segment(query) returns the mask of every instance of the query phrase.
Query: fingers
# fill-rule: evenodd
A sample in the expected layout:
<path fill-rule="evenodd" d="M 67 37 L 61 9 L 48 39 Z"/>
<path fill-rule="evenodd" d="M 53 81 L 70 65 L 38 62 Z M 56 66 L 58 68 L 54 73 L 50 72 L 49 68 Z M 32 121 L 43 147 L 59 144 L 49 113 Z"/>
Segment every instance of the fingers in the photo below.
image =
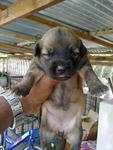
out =
<path fill-rule="evenodd" d="M 24 108 L 24 112 L 27 113 L 32 113 L 37 112 L 40 108 L 40 107 L 44 101 L 46 101 L 48 97 L 52 94 L 52 92 L 54 89 L 55 85 L 56 85 L 60 82 L 51 78 L 46 75 L 44 75 L 38 82 L 34 84 L 29 93 L 29 95 L 28 95 L 22 99 L 22 103 Z"/>

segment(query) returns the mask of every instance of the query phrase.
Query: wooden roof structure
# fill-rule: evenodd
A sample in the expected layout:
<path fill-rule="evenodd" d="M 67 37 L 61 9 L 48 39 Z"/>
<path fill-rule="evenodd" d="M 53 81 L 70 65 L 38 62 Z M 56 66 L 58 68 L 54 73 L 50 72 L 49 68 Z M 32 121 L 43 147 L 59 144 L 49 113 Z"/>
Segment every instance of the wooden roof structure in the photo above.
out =
<path fill-rule="evenodd" d="M 60 26 L 64 26 L 70 28 L 78 37 L 82 39 L 85 45 L 88 49 L 89 54 L 109 54 L 109 56 L 101 56 L 101 58 L 96 56 L 88 56 L 92 60 L 96 60 L 101 61 L 103 60 L 113 62 L 113 8 L 113 2 L 110 0 L 99 0 L 101 1 L 95 0 L 55 0 L 0 0 L 0 52 L 11 54 L 18 54 L 16 53 L 27 55 L 32 55 L 32 51 L 35 43 L 47 30 L 53 27 Z"/>

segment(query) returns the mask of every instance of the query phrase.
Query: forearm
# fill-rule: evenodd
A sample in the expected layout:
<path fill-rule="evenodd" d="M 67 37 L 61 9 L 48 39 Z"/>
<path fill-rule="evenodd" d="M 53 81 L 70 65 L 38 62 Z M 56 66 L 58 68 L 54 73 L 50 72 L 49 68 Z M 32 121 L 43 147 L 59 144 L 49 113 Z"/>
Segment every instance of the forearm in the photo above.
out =
<path fill-rule="evenodd" d="M 0 96 L 0 133 L 4 131 L 7 127 L 11 126 L 11 125 L 13 122 L 13 114 L 10 106 L 6 100 L 4 100 L 6 99 Z"/>
<path fill-rule="evenodd" d="M 84 81 L 86 81 L 86 83 L 89 89 L 89 91 L 92 95 L 96 95 L 101 94 L 107 91 L 108 89 L 108 87 L 104 85 L 93 70 L 93 69 L 87 57 L 88 56 L 84 56 L 84 58 L 82 60 L 82 64 L 79 70 L 78 71 L 79 75 L 81 76 Z"/>
<path fill-rule="evenodd" d="M 24 111 L 25 114 L 33 114 L 39 111 L 41 104 L 47 99 L 54 89 L 54 88 L 59 81 L 54 80 L 45 75 L 42 79 L 42 80 L 39 81 L 37 85 L 37 83 L 34 85 L 33 86 L 31 90 L 30 91 L 29 95 L 21 99 L 21 101 Z"/>
<path fill-rule="evenodd" d="M 59 81 L 56 81 L 46 76 L 44 76 L 39 82 L 34 85 L 33 86 L 31 90 L 30 91 L 29 95 L 28 95 L 25 97 L 24 97 L 19 100 L 18 100 L 21 105 L 22 105 L 23 113 L 26 114 L 33 114 L 39 111 L 41 104 L 48 98 L 55 86 L 58 82 Z M 0 96 L 0 134 L 5 129 L 13 124 L 14 116 L 15 118 L 14 113 L 11 108 L 12 105 L 11 105 L 7 102 L 8 98 L 6 97 L 8 96 L 4 97 Z M 15 99 L 15 95 L 14 97 L 11 99 Z M 5 94 L 7 95 L 7 93 Z M 19 104 L 18 106 L 20 106 Z M 11 103 L 11 100 L 10 101 Z"/>

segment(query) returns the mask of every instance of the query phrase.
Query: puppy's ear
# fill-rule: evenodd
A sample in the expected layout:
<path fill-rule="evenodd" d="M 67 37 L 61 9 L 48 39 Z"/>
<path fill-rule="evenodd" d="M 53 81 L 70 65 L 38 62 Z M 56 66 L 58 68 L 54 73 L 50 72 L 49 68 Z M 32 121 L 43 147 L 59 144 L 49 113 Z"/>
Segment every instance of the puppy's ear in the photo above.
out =
<path fill-rule="evenodd" d="M 81 40 L 80 45 L 80 55 L 83 56 L 87 53 L 87 49 L 86 48 L 83 44 Z"/>
<path fill-rule="evenodd" d="M 37 42 L 33 51 L 34 56 L 40 56 L 41 52 L 40 44 L 38 43 Z"/>

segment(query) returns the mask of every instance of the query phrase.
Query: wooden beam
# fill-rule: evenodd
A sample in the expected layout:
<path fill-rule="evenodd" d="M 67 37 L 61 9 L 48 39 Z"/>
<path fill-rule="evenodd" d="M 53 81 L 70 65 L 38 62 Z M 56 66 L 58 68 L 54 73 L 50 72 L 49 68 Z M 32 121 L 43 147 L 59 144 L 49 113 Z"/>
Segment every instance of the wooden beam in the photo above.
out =
<path fill-rule="evenodd" d="M 113 66 L 113 62 L 112 61 L 108 62 L 110 61 L 94 61 L 90 60 L 90 62 L 92 65 L 96 65 L 107 66 Z"/>
<path fill-rule="evenodd" d="M 25 37 L 27 36 L 20 35 L 16 33 L 17 34 L 7 31 L 0 31 L 0 34 L 2 34 L 8 37 L 10 37 L 22 40 L 33 42 L 37 41 L 36 40 L 31 38 Z M 0 4 L 0 9 L 3 10 L 7 8 L 7 6 L 5 5 Z"/>
<path fill-rule="evenodd" d="M 13 47 L 1 46 L 0 44 L 0 49 L 1 47 L 3 51 L 4 50 L 10 51 L 9 52 L 13 50 L 14 51 L 20 53 L 31 53 L 32 55 L 32 52 L 30 51 L 19 49 L 17 49 Z M 6 49 L 4 49 L 4 48 L 5 48 Z"/>
<path fill-rule="evenodd" d="M 6 35 L 6 36 L 18 39 L 32 42 L 36 42 L 36 40 L 32 38 L 28 38 L 28 37 L 22 35 L 22 36 L 18 34 L 11 33 L 11 32 L 6 31 L 4 32 L 0 32 L 0 34 Z M 9 8 L 5 5 L 1 5 L 0 3 L 0 9 L 2 10 L 7 9 Z"/>
<path fill-rule="evenodd" d="M 0 49 L 0 52 L 6 52 L 10 53 L 12 52 L 6 49 Z"/>
<path fill-rule="evenodd" d="M 6 31 L 1 32 L 0 30 L 0 34 L 2 34 L 6 36 L 18 39 L 32 42 L 35 42 L 36 40 L 31 38 L 25 37 L 27 36 L 20 35 L 16 33 L 16 34 L 12 32 Z M 7 8 L 7 6 L 5 5 L 0 4 L 0 9 L 3 10 Z"/>
<path fill-rule="evenodd" d="M 25 58 L 30 60 L 34 57 L 31 55 L 22 54 L 24 55 L 19 54 L 21 55 L 13 55 L 9 57 L 21 58 L 19 59 L 25 59 Z"/>
<path fill-rule="evenodd" d="M 0 53 L 10 54 L 14 54 L 12 53 L 14 52 L 10 53 L 12 52 L 3 51 L 5 50 L 0 50 Z"/>
<path fill-rule="evenodd" d="M 113 61 L 113 56 L 94 56 L 88 55 L 88 57 L 90 60 L 101 61 Z"/>
<path fill-rule="evenodd" d="M 16 44 L 12 44 L 0 42 L 0 46 L 3 46 L 13 48 L 14 47 L 16 49 L 20 49 L 27 50 L 32 52 L 32 49 L 30 48 L 18 46 Z"/>
<path fill-rule="evenodd" d="M 7 6 L 2 4 L 0 4 L 0 9 L 3 10 L 7 8 Z"/>
<path fill-rule="evenodd" d="M 112 54 L 113 56 L 113 52 L 107 51 L 109 52 L 105 51 L 107 52 L 98 52 L 100 51 L 96 52 L 90 51 L 92 52 L 88 51 L 88 54 Z"/>
<path fill-rule="evenodd" d="M 88 52 L 88 54 L 113 54 L 113 50 L 111 49 L 109 49 L 105 47 L 89 47 L 91 48 L 87 48 Z"/>
<path fill-rule="evenodd" d="M 113 29 L 106 29 L 108 30 L 104 29 L 106 30 L 102 30 L 89 32 L 89 35 L 96 36 L 100 36 L 108 34 L 113 34 Z"/>
<path fill-rule="evenodd" d="M 10 50 L 8 49 L 0 49 L 0 52 L 11 53 L 15 53 L 24 54 L 22 52 Z"/>
<path fill-rule="evenodd" d="M 38 16 L 37 16 L 29 15 L 31 16 L 27 16 L 25 19 L 29 21 L 31 21 L 35 23 L 39 23 L 39 24 L 52 28 L 50 27 L 63 26 L 64 28 L 64 25 L 59 24 L 61 23 L 56 23 L 52 21 L 47 20 L 49 19 L 42 18 Z"/>
<path fill-rule="evenodd" d="M 32 49 L 19 46 L 15 45 L 16 44 L 11 44 L 0 42 L 0 48 L 4 48 L 10 50 L 8 51 L 13 50 L 15 50 L 15 52 L 30 53 L 34 53 L 32 51 Z"/>
<path fill-rule="evenodd" d="M 86 40 L 88 40 L 96 43 L 100 45 L 102 45 L 109 48 L 113 49 L 113 44 L 112 44 L 108 42 L 106 42 L 102 40 L 89 35 L 78 31 L 73 29 L 72 28 L 72 32 L 76 34 L 76 36 L 77 36 Z"/>
<path fill-rule="evenodd" d="M 90 40 L 88 41 L 94 42 L 109 48 L 113 49 L 113 44 L 109 43 L 94 37 L 88 34 L 89 33 L 84 33 L 79 31 L 75 29 L 69 28 L 68 26 L 68 28 L 72 30 L 73 33 L 77 36 L 86 40 Z M 39 24 L 45 25 L 49 27 L 54 27 L 59 26 L 66 27 L 66 25 L 62 25 L 58 23 L 56 23 L 52 21 L 48 21 L 47 19 L 36 16 L 30 16 L 26 17 L 27 20 L 32 21 L 36 23 L 41 23 Z"/>
<path fill-rule="evenodd" d="M 0 26 L 5 25 L 3 24 L 7 24 L 20 18 L 30 14 L 34 12 L 35 11 L 37 11 L 45 8 L 55 4 L 64 0 L 45 0 L 47 1 L 43 0 L 21 0 L 19 1 L 18 1 L 11 6 L 4 10 L 0 15 Z M 99 39 L 92 36 L 87 33 L 84 33 L 74 29 L 72 29 L 72 32 L 76 34 L 76 36 L 77 36 L 86 40 L 88 40 L 99 44 L 107 47 L 113 49 L 113 44 L 109 43 Z M 50 27 L 61 26 L 65 26 L 58 23 L 53 22 L 43 18 L 32 16 L 29 17 L 25 18 L 28 19 L 28 20 L 43 24 L 44 25 L 46 25 Z M 29 9 L 29 10 L 26 9 L 30 8 Z M 22 10 L 24 11 L 21 11 Z"/>
<path fill-rule="evenodd" d="M 1 32 L 0 30 L 0 34 L 2 34 L 8 37 L 15 38 L 21 40 L 32 42 L 36 42 L 36 40 L 32 38 L 28 38 L 28 37 L 22 35 L 22 36 L 18 34 L 16 34 L 6 31 Z"/>
<path fill-rule="evenodd" d="M 4 10 L 0 13 L 0 26 L 2 26 L 12 22 L 19 19 L 20 18 L 22 18 L 31 14 L 38 11 L 42 10 L 58 3 L 64 0 L 18 0 L 18 1 L 14 3 L 10 6 Z"/>

